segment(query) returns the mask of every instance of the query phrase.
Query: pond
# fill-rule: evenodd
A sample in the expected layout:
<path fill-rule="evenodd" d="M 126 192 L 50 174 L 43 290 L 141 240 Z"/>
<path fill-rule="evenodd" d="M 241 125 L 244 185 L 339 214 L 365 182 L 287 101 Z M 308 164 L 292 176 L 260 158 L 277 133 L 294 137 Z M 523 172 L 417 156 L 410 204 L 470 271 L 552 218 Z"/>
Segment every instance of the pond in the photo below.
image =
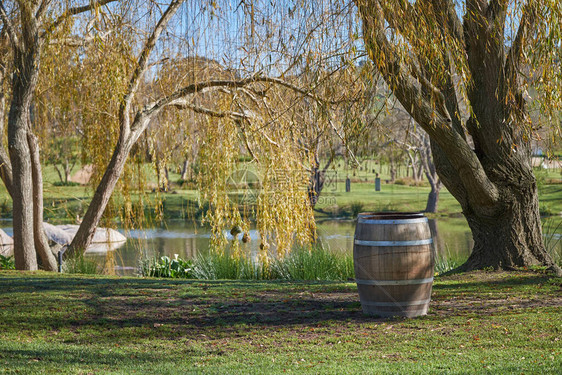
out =
<path fill-rule="evenodd" d="M 169 222 L 159 227 L 145 230 L 122 231 L 129 239 L 119 247 L 110 251 L 101 247 L 97 246 L 86 253 L 89 258 L 96 259 L 99 264 L 103 266 L 107 273 L 121 275 L 136 275 L 140 259 L 166 255 L 173 257 L 176 253 L 182 258 L 188 259 L 209 250 L 210 230 L 193 222 Z M 465 219 L 460 216 L 441 218 L 429 221 L 433 234 L 436 253 L 440 257 L 458 262 L 464 261 L 469 255 L 473 245 L 472 237 Z M 332 251 L 353 252 L 353 240 L 356 222 L 352 220 L 324 220 L 317 223 L 319 240 Z M 562 254 L 562 217 L 557 217 L 547 219 L 544 225 L 545 241 L 551 245 L 556 246 L 558 252 Z M 241 243 L 244 249 L 252 254 L 257 254 L 259 245 L 259 238 L 257 230 L 250 230 L 251 241 L 245 245 Z M 9 222 L 5 222 L 2 229 L 11 235 L 12 231 Z"/>

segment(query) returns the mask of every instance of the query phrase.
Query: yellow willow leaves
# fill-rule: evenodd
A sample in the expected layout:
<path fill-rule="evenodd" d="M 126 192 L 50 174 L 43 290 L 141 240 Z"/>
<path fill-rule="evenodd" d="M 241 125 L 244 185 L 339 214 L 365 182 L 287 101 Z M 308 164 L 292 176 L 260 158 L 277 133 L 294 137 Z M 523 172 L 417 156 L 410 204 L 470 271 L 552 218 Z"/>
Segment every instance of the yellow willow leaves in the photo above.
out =
<path fill-rule="evenodd" d="M 201 190 L 201 197 L 208 202 L 209 208 L 203 221 L 210 224 L 212 229 L 211 248 L 222 252 L 226 243 L 226 237 L 224 231 L 235 225 L 248 227 L 243 223 L 237 204 L 229 197 L 228 184 L 228 177 L 235 171 L 237 158 L 239 153 L 236 125 L 231 119 L 223 119 L 209 118 L 203 131 L 200 152 L 199 151 L 200 171 L 198 178 L 198 183 Z M 237 240 L 232 243 L 237 244 Z"/>
<path fill-rule="evenodd" d="M 533 99 L 533 112 L 539 115 L 532 125 L 535 130 L 542 127 L 550 132 L 548 139 L 551 147 L 559 146 L 562 138 L 562 3 L 557 0 L 542 0 L 537 2 L 537 31 L 532 36 L 532 40 L 528 43 L 523 55 L 526 68 L 522 73 Z"/>
<path fill-rule="evenodd" d="M 299 138 L 294 131 L 295 124 L 290 120 L 290 116 L 282 116 L 275 112 L 275 121 L 271 121 L 271 108 L 254 107 L 252 120 L 241 123 L 225 118 L 210 118 L 203 132 L 199 155 L 200 169 L 198 180 L 203 200 L 208 200 L 209 208 L 204 220 L 211 225 L 212 231 L 211 245 L 214 249 L 222 251 L 227 243 L 226 234 L 232 227 L 240 227 L 241 232 L 248 232 L 250 225 L 250 218 L 255 215 L 256 227 L 261 238 L 260 255 L 261 260 L 267 263 L 270 255 L 284 256 L 296 241 L 302 244 L 309 243 L 313 240 L 315 231 L 314 219 L 307 195 L 308 175 L 304 167 L 305 154 L 299 144 Z M 220 109 L 225 110 L 230 109 L 233 104 L 229 98 L 223 97 L 218 103 Z M 239 254 L 238 241 L 232 241 L 234 254 Z M 255 158 L 248 162 L 249 155 L 248 147 L 252 149 Z"/>
<path fill-rule="evenodd" d="M 82 71 L 80 97 L 76 99 L 80 104 L 82 127 L 82 141 L 83 163 L 93 165 L 93 174 L 90 180 L 90 184 L 94 189 L 98 185 L 112 156 L 114 148 L 118 140 L 120 127 L 119 116 L 120 105 L 128 84 L 131 73 L 131 63 L 133 55 L 131 49 L 132 44 L 127 36 L 114 33 L 109 39 L 96 41 L 88 46 L 80 63 L 80 67 Z M 143 218 L 142 208 L 144 204 L 142 195 L 138 197 L 137 207 L 133 204 L 132 191 L 138 189 L 140 184 L 145 181 L 143 168 L 138 167 L 134 168 L 129 165 L 125 169 L 123 175 L 120 179 L 118 187 L 104 215 L 105 225 L 109 225 L 111 219 L 120 216 L 124 224 L 138 226 L 138 220 Z M 143 162 L 134 152 L 127 162 Z"/>

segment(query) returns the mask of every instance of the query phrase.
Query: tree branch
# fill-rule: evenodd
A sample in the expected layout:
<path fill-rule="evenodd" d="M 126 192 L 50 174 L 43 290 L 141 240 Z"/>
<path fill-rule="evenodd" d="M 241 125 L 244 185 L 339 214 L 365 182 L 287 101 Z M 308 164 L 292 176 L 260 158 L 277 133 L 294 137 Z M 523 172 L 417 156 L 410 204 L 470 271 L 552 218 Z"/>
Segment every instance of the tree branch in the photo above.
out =
<path fill-rule="evenodd" d="M 523 13 L 520 22 L 518 31 L 512 45 L 509 50 L 505 65 L 505 79 L 509 88 L 516 84 L 517 76 L 523 57 L 523 51 L 525 47 L 525 43 L 529 40 L 535 29 L 537 21 L 537 9 L 535 1 L 529 0 L 523 9 Z"/>
<path fill-rule="evenodd" d="M 6 77 L 5 72 L 5 66 L 0 64 L 0 176 L 10 196 L 12 196 L 12 189 L 13 183 L 12 168 L 11 164 L 10 159 L 4 147 L 3 137 L 5 129 L 5 120 L 6 98 L 4 88 L 4 81 Z"/>
<path fill-rule="evenodd" d="M 150 116 L 159 111 L 164 107 L 172 105 L 177 102 L 183 104 L 182 99 L 191 94 L 204 92 L 208 89 L 220 87 L 221 88 L 241 88 L 254 83 L 271 83 L 283 86 L 303 95 L 314 99 L 320 102 L 331 104 L 339 102 L 327 100 L 317 95 L 279 78 L 259 76 L 254 76 L 236 80 L 212 80 L 194 83 L 177 90 L 173 93 L 156 101 L 149 104 L 141 111 L 136 115 L 141 117 Z M 134 123 L 139 123 L 136 118 Z"/>
<path fill-rule="evenodd" d="M 6 31 L 12 43 L 13 47 L 17 50 L 21 50 L 22 46 L 20 44 L 19 38 L 18 38 L 13 24 L 9 18 L 4 6 L 3 2 L 4 1 L 0 0 L 0 18 L 4 24 L 4 28 Z"/>
<path fill-rule="evenodd" d="M 104 40 L 108 36 L 115 30 L 112 29 L 98 35 L 94 35 L 90 34 L 84 37 L 75 36 L 71 36 L 63 39 L 50 40 L 49 44 L 54 45 L 63 45 L 69 47 L 81 47 L 87 44 L 92 42 L 96 39 Z"/>
<path fill-rule="evenodd" d="M 188 109 L 200 114 L 204 114 L 212 117 L 221 118 L 230 118 L 240 120 L 245 120 L 254 118 L 255 116 L 240 112 L 228 111 L 216 111 L 205 107 L 199 106 L 194 105 L 189 103 L 184 99 L 179 99 L 167 105 L 172 106 L 179 109 Z"/>
<path fill-rule="evenodd" d="M 130 130 L 129 114 L 132 101 L 135 96 L 141 81 L 142 77 L 147 69 L 149 57 L 155 46 L 161 34 L 164 30 L 172 17 L 184 1 L 185 0 L 174 0 L 168 7 L 163 14 L 145 44 L 138 59 L 135 70 L 130 80 L 127 92 L 121 105 L 120 111 L 121 123 L 121 132 L 124 137 Z"/>
<path fill-rule="evenodd" d="M 42 0 L 40 5 L 36 13 L 36 19 L 41 20 L 45 13 L 47 9 L 51 2 L 51 0 Z"/>
<path fill-rule="evenodd" d="M 47 27 L 45 31 L 41 37 L 51 33 L 67 19 L 72 16 L 87 12 L 112 2 L 119 1 L 117 0 L 99 0 L 95 1 L 92 1 L 87 5 L 69 8 L 62 14 L 51 24 Z"/>
<path fill-rule="evenodd" d="M 489 4 L 487 9 L 487 13 L 488 19 L 492 22 L 498 21 L 500 22 L 504 21 L 509 3 L 509 0 L 491 0 Z"/>
<path fill-rule="evenodd" d="M 445 20 L 451 33 L 455 38 L 460 46 L 464 45 L 464 37 L 462 23 L 456 11 L 455 6 L 453 0 L 432 0 L 434 9 L 441 9 L 445 8 L 443 12 L 445 16 Z M 441 4 L 445 1 L 445 5 Z"/>

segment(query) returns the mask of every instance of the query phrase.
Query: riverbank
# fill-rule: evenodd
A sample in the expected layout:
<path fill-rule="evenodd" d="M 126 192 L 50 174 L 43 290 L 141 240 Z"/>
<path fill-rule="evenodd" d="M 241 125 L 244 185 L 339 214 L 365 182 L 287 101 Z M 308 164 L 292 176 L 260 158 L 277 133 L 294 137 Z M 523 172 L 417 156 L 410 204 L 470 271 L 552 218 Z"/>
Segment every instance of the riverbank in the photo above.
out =
<path fill-rule="evenodd" d="M 0 271 L 0 373 L 36 374 L 101 373 L 143 373 L 166 374 L 207 373 L 212 374 L 263 373 L 278 374 L 286 372 L 324 374 L 349 373 L 524 373 L 556 374 L 562 367 L 562 329 L 560 318 L 562 311 L 562 279 L 529 272 L 479 272 L 436 278 L 429 315 L 420 318 L 383 320 L 362 315 L 355 284 L 336 282 L 298 282 L 188 281 L 98 276 L 75 276 L 34 272 Z"/>

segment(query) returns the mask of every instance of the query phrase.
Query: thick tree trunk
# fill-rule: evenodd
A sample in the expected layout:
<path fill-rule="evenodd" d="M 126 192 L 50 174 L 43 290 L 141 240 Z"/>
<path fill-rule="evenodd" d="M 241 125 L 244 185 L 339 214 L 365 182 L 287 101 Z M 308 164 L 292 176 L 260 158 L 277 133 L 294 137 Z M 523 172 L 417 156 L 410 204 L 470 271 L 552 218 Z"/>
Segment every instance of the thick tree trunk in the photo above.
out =
<path fill-rule="evenodd" d="M 464 212 L 472 232 L 475 244 L 471 255 L 462 268 L 468 270 L 490 267 L 496 269 L 508 269 L 533 265 L 543 265 L 552 266 L 553 262 L 545 250 L 543 242 L 541 221 L 539 213 L 536 184 L 525 189 L 504 187 L 501 191 L 501 195 L 505 197 L 503 209 L 493 216 L 480 215 L 469 207 L 465 208 Z"/>
<path fill-rule="evenodd" d="M 13 171 L 13 184 L 12 188 L 13 208 L 14 255 L 15 257 L 16 269 L 23 270 L 37 270 L 37 265 L 36 252 L 34 247 L 33 208 L 33 188 L 32 179 L 31 156 L 27 140 L 27 135 L 26 126 L 28 118 L 28 111 L 20 105 L 12 105 L 12 109 L 10 112 L 9 129 L 8 134 L 9 150 Z"/>
<path fill-rule="evenodd" d="M 457 270 L 466 271 L 485 268 L 502 269 L 513 269 L 517 267 L 527 267 L 533 265 L 544 265 L 560 275 L 562 272 L 546 251 L 543 240 L 536 181 L 529 162 L 524 154 L 524 147 L 520 147 L 519 157 L 488 164 L 486 166 L 487 175 L 493 177 L 493 181 L 499 192 L 499 200 L 492 206 L 481 204 L 475 199 L 469 199 L 466 187 L 459 182 L 458 173 L 444 156 L 440 148 L 432 144 L 434 159 L 441 180 L 460 203 L 471 230 L 474 241 L 474 248 L 468 260 Z"/>
<path fill-rule="evenodd" d="M 14 232 L 14 252 L 16 269 L 23 270 L 37 270 L 37 255 L 35 249 L 33 221 L 33 189 L 31 155 L 27 138 L 29 119 L 29 112 L 33 91 L 36 84 L 37 74 L 33 51 L 28 54 L 17 54 L 15 61 L 17 67 L 12 86 L 13 90 L 8 122 L 8 146 L 12 169 L 13 228 Z"/>
<path fill-rule="evenodd" d="M 64 254 L 66 258 L 71 257 L 84 252 L 90 244 L 96 229 L 108 203 L 123 170 L 130 151 L 136 139 L 132 140 L 129 137 L 124 140 L 120 138 L 109 164 L 98 186 L 78 231 L 68 249 Z"/>
<path fill-rule="evenodd" d="M 396 179 L 396 166 L 395 168 L 394 158 L 391 156 L 389 159 L 389 164 L 390 182 L 393 183 L 394 183 Z"/>
<path fill-rule="evenodd" d="M 335 155 L 332 155 L 328 161 L 323 168 L 320 168 L 319 149 L 318 143 L 315 147 L 316 152 L 315 155 L 315 165 L 311 168 L 310 183 L 308 187 L 308 193 L 309 203 L 313 209 L 318 202 L 318 201 L 326 180 L 326 172 L 333 162 Z"/>
<path fill-rule="evenodd" d="M 69 161 L 68 158 L 65 158 L 64 161 L 64 183 L 68 184 L 70 181 L 72 170 L 74 166 L 74 164 Z"/>
<path fill-rule="evenodd" d="M 49 247 L 48 240 L 45 234 L 43 226 L 43 184 L 39 152 L 39 147 L 36 138 L 33 134 L 28 133 L 28 141 L 31 155 L 33 187 L 33 212 L 34 220 L 33 224 L 35 249 L 41 260 L 43 269 L 50 271 L 57 271 L 57 262 Z"/>

